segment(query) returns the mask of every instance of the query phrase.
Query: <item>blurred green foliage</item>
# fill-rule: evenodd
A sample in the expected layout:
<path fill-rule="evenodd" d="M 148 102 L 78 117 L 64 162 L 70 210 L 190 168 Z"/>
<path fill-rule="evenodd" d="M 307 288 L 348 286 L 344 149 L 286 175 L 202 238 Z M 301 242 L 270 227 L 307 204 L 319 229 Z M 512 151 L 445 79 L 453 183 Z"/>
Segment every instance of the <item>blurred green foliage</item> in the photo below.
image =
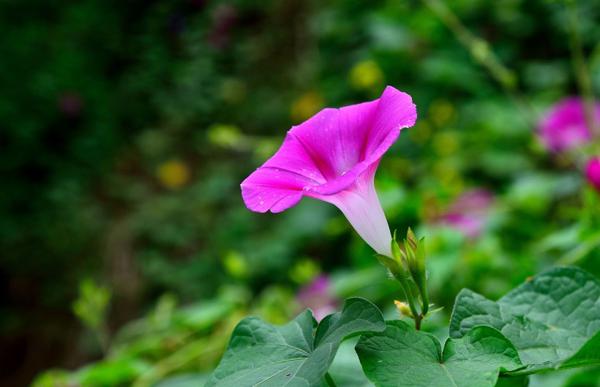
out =
<path fill-rule="evenodd" d="M 83 281 L 80 286 L 80 293 L 79 298 L 73 303 L 73 311 L 75 314 L 88 328 L 96 330 L 101 328 L 104 323 L 105 315 L 110 298 L 110 291 L 103 287 L 98 286 L 92 281 L 88 279 Z"/>
<path fill-rule="evenodd" d="M 568 31 L 563 1 L 539 0 L 456 0 L 446 4 L 485 46 L 464 47 L 431 9 L 419 1 L 214 0 L 138 1 L 89 0 L 48 2 L 8 0 L 0 3 L 1 162 L 0 219 L 0 340 L 3 368 L 0 378 L 10 385 L 24 385 L 46 368 L 71 369 L 44 373 L 36 379 L 35 386 L 197 385 L 213 369 L 223 351 L 230 329 L 248 312 L 277 323 L 285 322 L 302 308 L 294 294 L 320 273 L 329 273 L 335 298 L 362 294 L 393 312 L 393 300 L 400 292 L 335 208 L 308 199 L 282 215 L 253 214 L 243 206 L 238 183 L 276 150 L 287 129 L 325 106 L 339 106 L 377 97 L 386 83 L 412 94 L 419 111 L 418 125 L 405 131 L 378 168 L 377 187 L 392 228 L 404 231 L 409 225 L 426 238 L 432 302 L 447 308 L 425 323 L 425 328 L 436 331 L 459 289 L 468 287 L 493 299 L 546 266 L 563 263 L 577 264 L 600 276 L 600 198 L 581 178 L 578 155 L 553 155 L 544 150 L 535 134 L 535 123 L 552 102 L 577 92 L 570 59 Z M 463 191 L 483 187 L 495 195 L 481 233 L 474 239 L 441 224 L 440 217 Z M 600 3 L 578 0 L 579 26 L 596 93 L 600 88 Z M 523 111 L 478 61 L 490 49 L 515 77 L 515 89 L 530 108 Z M 93 335 L 102 324 L 106 334 L 106 356 Z M 86 278 L 94 279 L 82 288 L 77 303 L 79 284 Z"/>

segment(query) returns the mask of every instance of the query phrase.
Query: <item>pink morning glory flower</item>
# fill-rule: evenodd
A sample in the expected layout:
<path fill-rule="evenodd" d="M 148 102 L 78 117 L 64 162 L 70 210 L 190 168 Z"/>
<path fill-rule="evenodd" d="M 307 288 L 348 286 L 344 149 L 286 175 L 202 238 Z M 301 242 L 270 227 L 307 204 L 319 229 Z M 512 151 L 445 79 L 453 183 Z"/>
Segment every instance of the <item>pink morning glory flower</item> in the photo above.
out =
<path fill-rule="evenodd" d="M 588 161 L 586 168 L 586 176 L 589 183 L 600 193 L 600 155 L 599 157 L 595 157 Z"/>
<path fill-rule="evenodd" d="M 331 291 L 331 284 L 329 278 L 326 276 L 322 275 L 317 277 L 310 283 L 301 288 L 297 296 L 297 299 L 302 308 L 309 308 L 312 310 L 316 320 L 319 321 L 336 310 L 337 302 Z"/>
<path fill-rule="evenodd" d="M 468 238 L 475 238 L 480 235 L 484 228 L 487 221 L 489 210 L 493 203 L 493 195 L 489 192 L 483 189 L 476 189 L 465 192 L 455 200 L 444 214 L 440 217 L 440 223 L 445 224 L 461 233 Z"/>
<path fill-rule="evenodd" d="M 586 123 L 583 102 L 579 97 L 571 97 L 565 99 L 554 105 L 541 121 L 539 127 L 539 133 L 542 141 L 548 149 L 554 152 L 558 152 L 568 150 L 574 148 L 587 142 L 591 139 L 592 134 Z M 594 111 L 596 120 L 600 122 L 600 104 L 596 104 Z"/>
<path fill-rule="evenodd" d="M 409 95 L 389 86 L 378 99 L 337 109 L 331 108 L 324 109 L 306 121 L 290 129 L 281 147 L 274 155 L 241 183 L 242 196 L 248 209 L 258 212 L 281 212 L 295 205 L 305 196 L 325 201 L 338 207 L 361 237 L 379 254 L 391 255 L 390 247 L 391 237 L 389 227 L 374 187 L 374 176 L 380 160 L 384 154 L 397 139 L 402 128 L 413 126 L 417 118 L 416 108 Z"/>

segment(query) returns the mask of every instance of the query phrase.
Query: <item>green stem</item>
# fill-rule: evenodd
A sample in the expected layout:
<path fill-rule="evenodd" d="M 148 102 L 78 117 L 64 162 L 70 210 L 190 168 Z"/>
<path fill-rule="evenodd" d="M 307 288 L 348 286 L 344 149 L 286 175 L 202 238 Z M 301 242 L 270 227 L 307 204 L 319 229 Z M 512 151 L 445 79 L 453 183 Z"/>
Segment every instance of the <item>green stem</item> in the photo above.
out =
<path fill-rule="evenodd" d="M 515 74 L 503 64 L 490 48 L 490 45 L 483 39 L 476 36 L 472 33 L 466 27 L 444 2 L 439 0 L 422 0 L 425 5 L 450 29 L 457 39 L 470 53 L 474 60 L 487 70 L 492 77 L 500 84 L 506 93 L 513 101 L 522 114 L 525 120 L 528 125 L 535 125 L 536 118 L 536 114 L 534 110 L 520 92 L 517 87 L 517 82 Z"/>
<path fill-rule="evenodd" d="M 337 386 L 330 374 L 327 372 L 325 375 L 325 379 L 329 387 L 337 387 Z"/>
<path fill-rule="evenodd" d="M 421 323 L 423 319 L 423 317 L 420 313 L 419 315 L 415 317 L 415 328 L 417 331 L 421 329 Z"/>
<path fill-rule="evenodd" d="M 405 295 L 407 301 L 415 322 L 415 329 L 420 330 L 421 321 L 423 317 L 423 315 L 417 307 L 418 301 L 417 297 L 415 296 L 415 292 L 413 292 L 413 287 L 409 280 L 404 279 L 403 281 L 398 278 Z"/>
<path fill-rule="evenodd" d="M 570 251 L 559 259 L 557 263 L 561 265 L 574 265 L 580 262 L 584 258 L 588 256 L 593 250 L 600 246 L 600 232 L 597 232 L 588 237 L 581 243 L 577 245 L 577 247 Z"/>
<path fill-rule="evenodd" d="M 102 352 L 105 357 L 108 353 L 110 347 L 110 343 L 108 329 L 106 326 L 106 324 L 102 323 L 100 327 L 95 331 L 96 336 L 102 351 Z"/>
<path fill-rule="evenodd" d="M 565 0 L 566 4 L 569 22 L 569 28 L 570 46 L 573 66 L 578 86 L 579 91 L 583 97 L 586 123 L 592 133 L 600 136 L 600 128 L 597 124 L 594 112 L 594 98 L 591 77 L 584 53 L 578 26 L 577 6 L 574 0 Z"/>
<path fill-rule="evenodd" d="M 428 314 L 429 306 L 429 298 L 427 284 L 425 283 L 424 285 L 420 287 L 421 299 L 422 302 L 421 313 L 423 317 Z"/>

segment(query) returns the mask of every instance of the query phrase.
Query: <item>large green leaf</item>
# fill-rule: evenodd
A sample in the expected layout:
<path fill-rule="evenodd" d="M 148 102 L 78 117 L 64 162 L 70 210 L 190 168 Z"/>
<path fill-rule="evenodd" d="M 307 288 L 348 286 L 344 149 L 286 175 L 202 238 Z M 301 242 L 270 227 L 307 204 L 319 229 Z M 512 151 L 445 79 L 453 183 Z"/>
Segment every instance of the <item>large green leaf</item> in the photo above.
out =
<path fill-rule="evenodd" d="M 257 318 L 252 317 L 242 320 L 234 330 L 229 346 L 223 358 L 206 386 L 232 387 L 247 386 L 318 386 L 322 384 L 323 378 L 334 358 L 339 345 L 344 338 L 366 332 L 384 331 L 385 325 L 382 314 L 377 307 L 365 299 L 352 298 L 345 301 L 343 311 L 327 316 L 318 326 L 309 310 L 305 311 L 288 324 L 278 327 L 270 325 Z"/>
<path fill-rule="evenodd" d="M 516 373 L 531 373 L 545 369 L 573 367 L 600 363 L 600 283 L 596 278 L 580 269 L 572 267 L 561 267 L 552 269 L 541 274 L 515 289 L 496 302 L 490 300 L 469 290 L 463 290 L 457 297 L 450 325 L 450 336 L 456 338 L 464 336 L 475 326 L 485 325 L 493 327 L 502 332 L 518 349 L 520 358 L 527 367 Z"/>
<path fill-rule="evenodd" d="M 493 328 L 482 326 L 473 329 L 460 339 L 447 339 L 443 352 L 437 338 L 430 334 L 418 331 L 402 321 L 388 321 L 386 331 L 379 333 L 368 333 L 362 336 L 356 348 L 364 371 L 371 381 L 377 386 L 416 387 L 491 387 L 495 385 L 500 371 L 519 368 L 521 364 L 516 350 L 509 341 Z"/>
<path fill-rule="evenodd" d="M 189 373 L 185 374 L 181 374 L 168 377 L 162 380 L 152 387 L 182 387 L 199 386 L 204 385 L 208 378 L 208 374 L 194 373 Z"/>

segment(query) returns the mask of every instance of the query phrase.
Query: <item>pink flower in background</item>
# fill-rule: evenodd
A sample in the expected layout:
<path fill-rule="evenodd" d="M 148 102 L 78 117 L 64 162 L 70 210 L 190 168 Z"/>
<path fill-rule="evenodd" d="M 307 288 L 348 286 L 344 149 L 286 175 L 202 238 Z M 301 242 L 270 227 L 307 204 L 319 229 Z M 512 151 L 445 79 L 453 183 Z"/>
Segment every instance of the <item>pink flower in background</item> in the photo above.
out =
<path fill-rule="evenodd" d="M 247 207 L 256 212 L 281 212 L 295 205 L 305 196 L 329 202 L 341 210 L 357 232 L 377 253 L 390 256 L 391 233 L 374 187 L 374 176 L 381 157 L 397 139 L 402 128 L 413 126 L 417 117 L 416 108 L 409 95 L 388 86 L 379 99 L 336 109 L 328 107 L 301 124 L 290 129 L 280 149 L 259 168 L 241 183 L 242 196 Z"/>
<path fill-rule="evenodd" d="M 484 228 L 490 208 L 493 203 L 493 196 L 490 192 L 483 189 L 475 189 L 464 193 L 456 199 L 444 214 L 440 217 L 440 223 L 445 224 L 457 230 L 469 238 L 474 238 L 480 235 Z"/>
<path fill-rule="evenodd" d="M 68 116 L 73 117 L 79 116 L 83 108 L 83 101 L 80 95 L 76 92 L 69 92 L 71 91 L 63 93 L 58 100 L 58 106 L 61 112 Z"/>
<path fill-rule="evenodd" d="M 297 296 L 297 299 L 302 308 L 309 308 L 312 310 L 316 320 L 319 321 L 336 310 L 337 304 L 335 297 L 331 293 L 331 284 L 329 278 L 322 275 L 317 277 L 309 284 L 301 288 Z"/>
<path fill-rule="evenodd" d="M 212 17 L 212 24 L 207 38 L 210 45 L 217 49 L 225 49 L 230 43 L 232 30 L 238 18 L 238 13 L 237 8 L 229 4 L 221 4 L 215 8 Z"/>
<path fill-rule="evenodd" d="M 539 131 L 542 141 L 548 149 L 554 152 L 558 152 L 571 149 L 589 141 L 592 136 L 591 132 L 586 123 L 583 102 L 580 98 L 575 97 L 571 97 L 561 101 L 552 107 L 540 123 Z M 596 104 L 594 111 L 597 120 L 600 122 L 600 104 Z"/>
<path fill-rule="evenodd" d="M 588 161 L 586 168 L 586 176 L 589 183 L 600 193 L 600 155 L 599 157 L 595 157 Z"/>

